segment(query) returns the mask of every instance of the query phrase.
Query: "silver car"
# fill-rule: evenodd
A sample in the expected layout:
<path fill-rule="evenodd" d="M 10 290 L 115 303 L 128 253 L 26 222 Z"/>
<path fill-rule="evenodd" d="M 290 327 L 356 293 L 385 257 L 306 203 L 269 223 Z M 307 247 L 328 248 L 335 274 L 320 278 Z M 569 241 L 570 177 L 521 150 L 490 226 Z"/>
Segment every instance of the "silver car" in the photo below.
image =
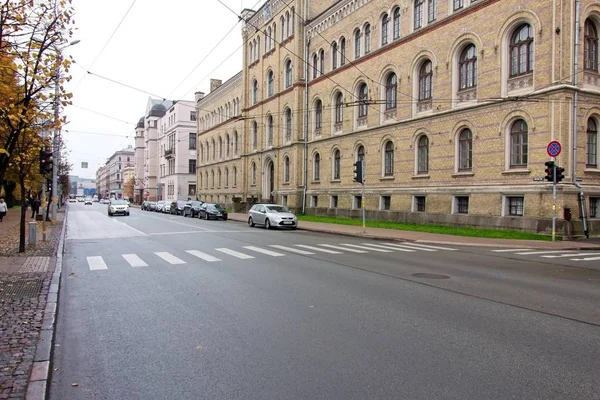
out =
<path fill-rule="evenodd" d="M 296 229 L 298 224 L 296 216 L 285 206 L 272 204 L 254 204 L 249 212 L 248 223 L 250 227 L 254 227 L 256 224 L 261 225 L 268 229 L 274 227 L 278 227 Z"/>
<path fill-rule="evenodd" d="M 111 216 L 118 214 L 120 214 L 128 216 L 130 215 L 129 206 L 128 202 L 126 200 L 118 199 L 111 199 L 110 203 L 108 206 L 108 215 Z"/>

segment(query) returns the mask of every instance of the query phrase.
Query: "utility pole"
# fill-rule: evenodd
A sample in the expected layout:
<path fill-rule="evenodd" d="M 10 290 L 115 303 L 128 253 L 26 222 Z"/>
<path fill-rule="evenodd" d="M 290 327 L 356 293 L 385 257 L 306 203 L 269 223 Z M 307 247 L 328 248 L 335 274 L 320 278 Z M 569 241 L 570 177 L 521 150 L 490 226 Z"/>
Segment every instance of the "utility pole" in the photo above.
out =
<path fill-rule="evenodd" d="M 366 222 L 365 201 L 365 163 L 364 159 L 359 162 L 361 162 L 362 182 L 362 194 L 361 199 L 362 217 L 362 221 L 363 233 L 366 233 Z"/>

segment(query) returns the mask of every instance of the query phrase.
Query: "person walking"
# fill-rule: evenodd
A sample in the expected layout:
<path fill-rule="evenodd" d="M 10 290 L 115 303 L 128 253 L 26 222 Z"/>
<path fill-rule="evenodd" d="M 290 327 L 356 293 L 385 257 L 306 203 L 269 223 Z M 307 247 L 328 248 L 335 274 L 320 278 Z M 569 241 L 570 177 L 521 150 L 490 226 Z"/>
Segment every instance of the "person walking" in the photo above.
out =
<path fill-rule="evenodd" d="M 8 209 L 7 205 L 5 202 L 3 197 L 0 197 L 0 222 L 2 222 L 4 217 L 7 213 L 7 209 Z"/>
<path fill-rule="evenodd" d="M 32 215 L 31 218 L 34 219 L 35 219 L 36 215 L 39 214 L 39 209 L 41 204 L 40 200 L 36 197 L 35 197 L 31 204 L 32 211 Z"/>

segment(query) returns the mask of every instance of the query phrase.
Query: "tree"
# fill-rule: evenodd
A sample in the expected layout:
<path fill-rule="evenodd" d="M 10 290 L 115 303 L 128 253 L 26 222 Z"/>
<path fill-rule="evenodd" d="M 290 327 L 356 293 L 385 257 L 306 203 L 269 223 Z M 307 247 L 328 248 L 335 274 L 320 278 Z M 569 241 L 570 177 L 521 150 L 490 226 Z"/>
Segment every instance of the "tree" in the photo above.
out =
<path fill-rule="evenodd" d="M 134 177 L 132 177 L 124 184 L 123 188 L 125 196 L 129 199 L 133 198 L 134 190 L 134 185 L 135 181 Z"/>
<path fill-rule="evenodd" d="M 52 89 L 58 82 L 60 103 L 64 106 L 70 104 L 71 94 L 67 93 L 62 85 L 64 81 L 70 80 L 68 72 L 71 61 L 60 57 L 60 47 L 66 45 L 72 35 L 71 22 L 73 11 L 70 0 L 0 0 L 0 106 L 0 185 L 4 185 L 5 175 L 12 158 L 18 155 L 19 140 L 31 133 L 38 132 L 39 121 L 53 121 L 46 126 L 48 130 L 59 129 L 65 118 L 55 121 L 53 116 L 54 102 L 58 102 Z M 57 83 L 59 67 L 64 70 Z"/>

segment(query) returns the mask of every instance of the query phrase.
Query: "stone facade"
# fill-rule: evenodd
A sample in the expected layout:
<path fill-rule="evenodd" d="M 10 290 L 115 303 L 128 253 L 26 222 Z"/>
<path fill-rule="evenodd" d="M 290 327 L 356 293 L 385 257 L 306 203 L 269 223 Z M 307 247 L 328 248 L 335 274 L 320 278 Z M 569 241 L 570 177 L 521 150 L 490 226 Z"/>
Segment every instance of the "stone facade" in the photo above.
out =
<path fill-rule="evenodd" d="M 574 184 L 577 177 L 582 182 L 590 231 L 598 233 L 600 213 L 600 175 L 597 127 L 600 123 L 600 81 L 598 73 L 597 45 L 600 26 L 600 4 L 593 0 L 580 1 L 579 73 L 574 74 L 575 9 L 571 0 L 533 0 L 526 3 L 514 0 L 415 1 L 341 0 L 323 10 L 320 2 L 292 2 L 270 1 L 256 12 L 246 9 L 243 36 L 246 47 L 241 78 L 197 101 L 200 140 L 209 142 L 235 129 L 241 141 L 236 164 L 239 177 L 236 188 L 207 184 L 207 177 L 233 165 L 232 160 L 198 156 L 199 198 L 231 204 L 233 196 L 241 206 L 257 201 L 276 201 L 310 213 L 344 216 L 359 216 L 361 185 L 353 181 L 353 164 L 359 159 L 365 159 L 366 207 L 370 218 L 548 232 L 552 215 L 552 184 L 539 179 L 545 175 L 546 147 L 551 140 L 560 140 L 564 149 L 555 162 L 565 169 L 565 179 L 559 184 L 556 208 L 560 221 L 571 210 L 575 232 L 580 231 L 579 190 Z M 236 113 L 214 120 L 227 98 L 226 93 L 237 93 L 242 103 Z M 577 98 L 577 113 L 573 114 L 575 94 Z"/>

